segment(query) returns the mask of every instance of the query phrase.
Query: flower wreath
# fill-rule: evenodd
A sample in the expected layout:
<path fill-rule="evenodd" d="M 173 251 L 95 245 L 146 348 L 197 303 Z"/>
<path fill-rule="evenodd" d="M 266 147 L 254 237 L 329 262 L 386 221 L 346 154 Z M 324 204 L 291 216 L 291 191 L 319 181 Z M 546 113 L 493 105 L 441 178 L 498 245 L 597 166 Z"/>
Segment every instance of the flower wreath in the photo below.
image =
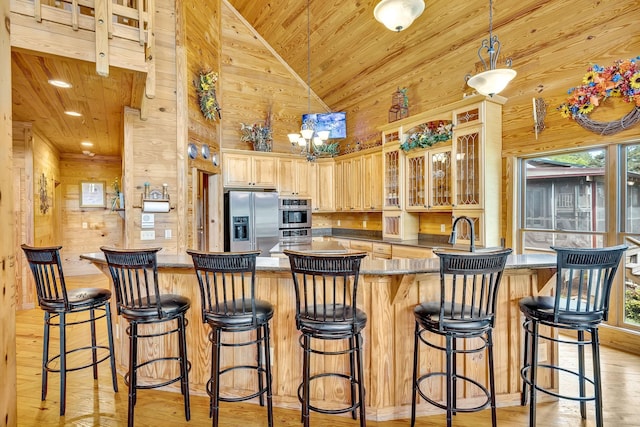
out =
<path fill-rule="evenodd" d="M 558 108 L 563 117 L 573 119 L 586 129 L 604 135 L 608 135 L 619 132 L 640 121 L 640 56 L 627 60 L 618 60 L 608 67 L 602 67 L 598 65 L 594 65 L 588 69 L 582 80 L 583 85 L 568 89 L 569 97 L 565 103 L 561 104 Z M 591 112 L 609 97 L 622 97 L 623 101 L 634 104 L 635 108 L 621 119 L 610 122 L 601 122 L 593 120 L 588 117 Z"/>
<path fill-rule="evenodd" d="M 216 118 L 221 119 L 221 109 L 217 101 L 216 97 L 215 84 L 218 79 L 218 74 L 213 71 L 200 71 L 199 78 L 196 88 L 198 95 L 200 108 L 205 118 L 209 120 L 216 120 Z"/>

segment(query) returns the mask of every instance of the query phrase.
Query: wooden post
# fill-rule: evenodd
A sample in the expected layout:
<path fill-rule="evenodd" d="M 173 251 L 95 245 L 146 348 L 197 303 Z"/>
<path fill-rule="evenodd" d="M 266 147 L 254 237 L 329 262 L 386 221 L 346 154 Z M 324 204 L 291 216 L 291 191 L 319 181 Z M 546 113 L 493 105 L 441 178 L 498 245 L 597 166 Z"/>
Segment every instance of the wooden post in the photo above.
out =
<path fill-rule="evenodd" d="M 10 12 L 8 0 L 2 0 L 0 4 L 0 14 L 2 21 L 0 28 L 0 83 L 0 150 L 3 154 L 0 158 L 0 233 L 3 237 L 0 241 L 0 326 L 0 379 L 0 426 L 13 426 L 17 424 L 17 386 L 16 372 L 15 289 L 14 226 L 13 198 L 12 191 L 13 187 L 12 166 L 13 161 L 12 146 L 12 122 L 11 118 L 12 106 L 11 77 Z"/>
<path fill-rule="evenodd" d="M 109 75 L 109 52 L 108 29 L 108 19 L 109 21 L 107 2 L 111 0 L 97 0 L 95 4 L 95 36 L 96 68 L 96 72 L 100 75 L 105 77 Z"/>

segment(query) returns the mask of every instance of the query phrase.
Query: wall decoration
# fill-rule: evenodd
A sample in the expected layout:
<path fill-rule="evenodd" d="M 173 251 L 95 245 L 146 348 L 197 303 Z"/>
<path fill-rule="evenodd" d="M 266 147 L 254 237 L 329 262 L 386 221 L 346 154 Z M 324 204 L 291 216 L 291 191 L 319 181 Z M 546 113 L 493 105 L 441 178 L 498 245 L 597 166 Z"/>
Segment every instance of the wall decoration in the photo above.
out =
<path fill-rule="evenodd" d="M 218 75 L 216 72 L 204 70 L 200 72 L 198 81 L 196 87 L 199 99 L 200 108 L 204 116 L 208 120 L 212 120 L 221 119 L 221 109 L 217 101 L 215 85 L 218 79 Z"/>
<path fill-rule="evenodd" d="M 533 98 L 532 104 L 533 112 L 534 130 L 536 139 L 538 139 L 538 134 L 545 129 L 545 121 L 547 104 L 545 102 L 543 98 Z"/>
<path fill-rule="evenodd" d="M 240 140 L 244 142 L 251 142 L 255 151 L 272 152 L 272 131 L 269 125 L 270 121 L 268 117 L 266 121 L 259 121 L 253 124 L 247 124 L 241 123 L 241 129 L 242 135 Z"/>
<path fill-rule="evenodd" d="M 90 181 L 80 182 L 80 207 L 105 207 L 105 182 Z"/>
<path fill-rule="evenodd" d="M 45 215 L 49 209 L 50 205 L 49 198 L 48 194 L 47 181 L 46 177 L 44 173 L 42 173 L 39 183 L 40 212 Z"/>
<path fill-rule="evenodd" d="M 403 118 L 408 117 L 408 106 L 409 102 L 408 97 L 408 88 L 398 88 L 396 92 L 392 96 L 392 105 L 389 110 L 389 117 L 388 119 L 389 123 L 399 120 Z"/>
<path fill-rule="evenodd" d="M 450 121 L 432 121 L 419 126 L 417 131 L 410 130 L 405 141 L 400 146 L 401 149 L 406 152 L 414 149 L 430 147 L 439 142 L 451 140 L 453 126 Z"/>
<path fill-rule="evenodd" d="M 605 67 L 594 65 L 588 69 L 582 80 L 582 85 L 568 89 L 569 98 L 562 104 L 557 108 L 564 117 L 573 119 L 585 129 L 603 135 L 610 135 L 627 129 L 640 121 L 640 56 L 626 60 L 617 60 L 611 66 Z M 617 120 L 608 122 L 595 121 L 588 116 L 603 102 L 610 98 L 620 98 L 624 101 L 633 105 L 633 109 L 623 117 Z"/>

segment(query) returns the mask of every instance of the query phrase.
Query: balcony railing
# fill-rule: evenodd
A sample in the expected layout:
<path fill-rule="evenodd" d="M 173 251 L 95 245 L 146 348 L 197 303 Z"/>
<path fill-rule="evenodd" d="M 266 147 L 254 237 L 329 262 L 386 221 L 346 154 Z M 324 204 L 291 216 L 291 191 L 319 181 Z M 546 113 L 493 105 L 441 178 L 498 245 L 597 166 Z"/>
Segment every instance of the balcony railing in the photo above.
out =
<path fill-rule="evenodd" d="M 10 12 L 32 18 L 39 23 L 54 23 L 69 27 L 75 31 L 89 31 L 95 33 L 95 52 L 96 72 L 103 76 L 108 76 L 110 60 L 109 49 L 113 38 L 138 44 L 143 49 L 137 48 L 144 56 L 144 62 L 147 67 L 147 80 L 146 95 L 151 98 L 155 92 L 153 54 L 155 42 L 153 33 L 154 0 L 10 0 Z"/>

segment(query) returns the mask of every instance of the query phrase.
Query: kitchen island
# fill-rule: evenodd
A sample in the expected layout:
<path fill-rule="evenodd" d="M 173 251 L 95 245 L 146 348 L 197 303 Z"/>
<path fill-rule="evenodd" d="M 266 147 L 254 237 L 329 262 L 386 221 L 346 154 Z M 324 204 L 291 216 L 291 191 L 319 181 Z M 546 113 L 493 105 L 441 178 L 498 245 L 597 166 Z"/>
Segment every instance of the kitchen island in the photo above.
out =
<path fill-rule="evenodd" d="M 371 420 L 408 419 L 411 406 L 414 320 L 413 309 L 420 301 L 437 298 L 439 291 L 439 259 L 411 259 L 373 260 L 366 258 L 361 265 L 359 305 L 369 316 L 363 336 L 367 417 Z M 521 380 L 519 374 L 522 357 L 523 337 L 518 302 L 520 298 L 534 294 L 549 294 L 556 265 L 555 255 L 511 255 L 508 260 L 500 290 L 494 334 L 496 392 L 498 405 L 515 405 L 520 403 Z M 257 297 L 271 302 L 276 308 L 271 325 L 274 405 L 298 409 L 297 389 L 302 377 L 302 353 L 295 324 L 295 297 L 288 259 L 280 257 L 260 258 L 257 262 Z M 188 314 L 187 343 L 191 363 L 190 386 L 193 393 L 205 395 L 205 386 L 210 374 L 210 344 L 207 338 L 209 327 L 201 321 L 199 288 L 189 255 L 162 254 L 158 255 L 160 285 L 163 292 L 178 293 L 191 299 L 192 306 Z M 332 380 L 316 381 L 312 388 L 312 397 L 322 401 L 322 407 L 343 406 L 349 396 L 349 383 Z M 240 395 L 255 387 L 256 376 L 239 370 L 223 376 L 220 388 L 225 395 Z M 482 353 L 459 358 L 459 373 L 484 382 L 486 375 L 486 359 Z M 119 317 L 114 320 L 116 335 L 116 356 L 119 373 L 126 373 L 128 361 L 128 342 L 125 332 L 126 322 Z M 444 354 L 421 346 L 421 372 L 443 370 Z M 245 350 L 224 349 L 221 364 L 226 367 L 231 363 L 254 364 L 255 354 Z M 329 369 L 347 372 L 348 361 L 336 358 L 316 358 L 317 362 L 312 362 L 312 370 Z M 475 390 L 461 387 L 458 391 L 461 407 L 477 403 L 481 395 Z M 154 366 L 142 375 L 155 378 L 174 376 L 175 366 Z M 143 347 L 149 355 L 155 353 L 158 346 L 166 347 L 164 351 L 177 351 L 172 339 L 160 339 Z M 102 252 L 81 255 L 109 275 Z M 417 410 L 418 416 L 439 413 L 438 409 L 421 400 Z M 557 356 L 554 347 L 541 348 L 541 359 L 554 361 Z M 433 389 L 436 396 L 443 401 L 444 384 L 433 382 Z M 557 388 L 557 378 L 543 377 L 546 387 Z M 320 343 L 327 351 L 341 343 Z M 232 336 L 229 340 L 241 340 L 247 337 Z"/>

